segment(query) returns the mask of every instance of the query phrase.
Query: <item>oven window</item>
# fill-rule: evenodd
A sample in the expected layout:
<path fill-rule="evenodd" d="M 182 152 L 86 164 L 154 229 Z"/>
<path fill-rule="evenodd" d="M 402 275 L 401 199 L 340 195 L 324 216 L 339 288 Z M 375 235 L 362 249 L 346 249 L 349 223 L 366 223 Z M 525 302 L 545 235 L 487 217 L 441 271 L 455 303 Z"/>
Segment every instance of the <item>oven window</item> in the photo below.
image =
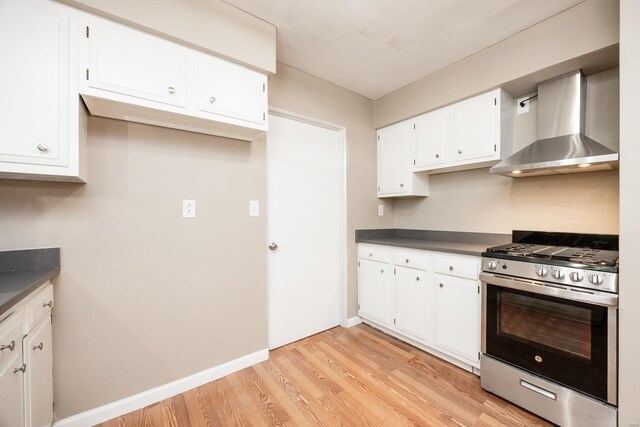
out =
<path fill-rule="evenodd" d="M 530 297 L 506 292 L 500 292 L 498 298 L 498 334 L 540 344 L 587 359 L 591 359 L 591 345 L 592 311 L 588 309 Z"/>

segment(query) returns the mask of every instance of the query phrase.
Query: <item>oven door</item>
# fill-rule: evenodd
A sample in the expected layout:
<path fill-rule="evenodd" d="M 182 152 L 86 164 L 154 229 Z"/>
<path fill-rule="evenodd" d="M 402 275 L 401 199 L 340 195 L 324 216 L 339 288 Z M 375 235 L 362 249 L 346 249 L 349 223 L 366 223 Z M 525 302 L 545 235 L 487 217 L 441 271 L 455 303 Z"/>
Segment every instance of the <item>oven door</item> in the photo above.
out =
<path fill-rule="evenodd" d="M 579 291 L 492 274 L 482 273 L 483 293 L 482 316 L 482 352 L 504 361 L 612 404 L 617 404 L 617 295 L 599 292 Z"/>

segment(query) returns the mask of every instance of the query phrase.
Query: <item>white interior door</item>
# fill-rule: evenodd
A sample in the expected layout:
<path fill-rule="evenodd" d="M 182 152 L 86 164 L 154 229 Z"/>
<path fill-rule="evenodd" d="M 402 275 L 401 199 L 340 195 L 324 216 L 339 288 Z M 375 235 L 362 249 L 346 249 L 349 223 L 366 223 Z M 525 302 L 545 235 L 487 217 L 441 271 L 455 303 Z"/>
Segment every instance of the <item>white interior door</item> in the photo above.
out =
<path fill-rule="evenodd" d="M 279 116 L 270 115 L 267 142 L 268 238 L 278 246 L 268 253 L 269 348 L 275 348 L 317 333 L 340 324 L 340 304 L 341 210 L 343 157 L 340 131 L 334 130 Z"/>

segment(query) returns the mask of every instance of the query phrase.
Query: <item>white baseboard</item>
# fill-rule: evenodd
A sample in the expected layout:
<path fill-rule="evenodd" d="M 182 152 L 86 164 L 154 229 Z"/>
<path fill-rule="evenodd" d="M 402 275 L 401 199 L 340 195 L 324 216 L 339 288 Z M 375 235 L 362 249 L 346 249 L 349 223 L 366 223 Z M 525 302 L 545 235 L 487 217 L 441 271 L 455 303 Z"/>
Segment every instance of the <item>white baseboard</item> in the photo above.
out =
<path fill-rule="evenodd" d="M 347 321 L 347 326 L 345 327 L 349 328 L 357 325 L 363 322 L 363 320 L 362 318 L 358 316 L 353 316 L 355 317 L 348 318 Z"/>
<path fill-rule="evenodd" d="M 258 351 L 172 382 L 108 404 L 55 422 L 53 427 L 84 427 L 101 423 L 160 401 L 192 389 L 230 374 L 264 361 L 269 358 L 269 352 L 267 348 Z"/>

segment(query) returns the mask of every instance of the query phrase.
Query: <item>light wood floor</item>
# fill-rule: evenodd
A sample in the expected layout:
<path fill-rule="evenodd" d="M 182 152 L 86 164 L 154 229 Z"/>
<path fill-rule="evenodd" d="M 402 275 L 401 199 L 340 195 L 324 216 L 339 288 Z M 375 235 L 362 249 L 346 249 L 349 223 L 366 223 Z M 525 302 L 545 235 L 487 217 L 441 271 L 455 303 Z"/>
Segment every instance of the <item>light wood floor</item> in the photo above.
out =
<path fill-rule="evenodd" d="M 481 390 L 478 377 L 386 335 L 366 325 L 361 325 L 348 329 L 338 327 L 272 351 L 269 360 L 140 410 L 104 423 L 103 427 L 126 426 L 384 426 L 546 426 L 551 425 L 525 411 Z"/>

